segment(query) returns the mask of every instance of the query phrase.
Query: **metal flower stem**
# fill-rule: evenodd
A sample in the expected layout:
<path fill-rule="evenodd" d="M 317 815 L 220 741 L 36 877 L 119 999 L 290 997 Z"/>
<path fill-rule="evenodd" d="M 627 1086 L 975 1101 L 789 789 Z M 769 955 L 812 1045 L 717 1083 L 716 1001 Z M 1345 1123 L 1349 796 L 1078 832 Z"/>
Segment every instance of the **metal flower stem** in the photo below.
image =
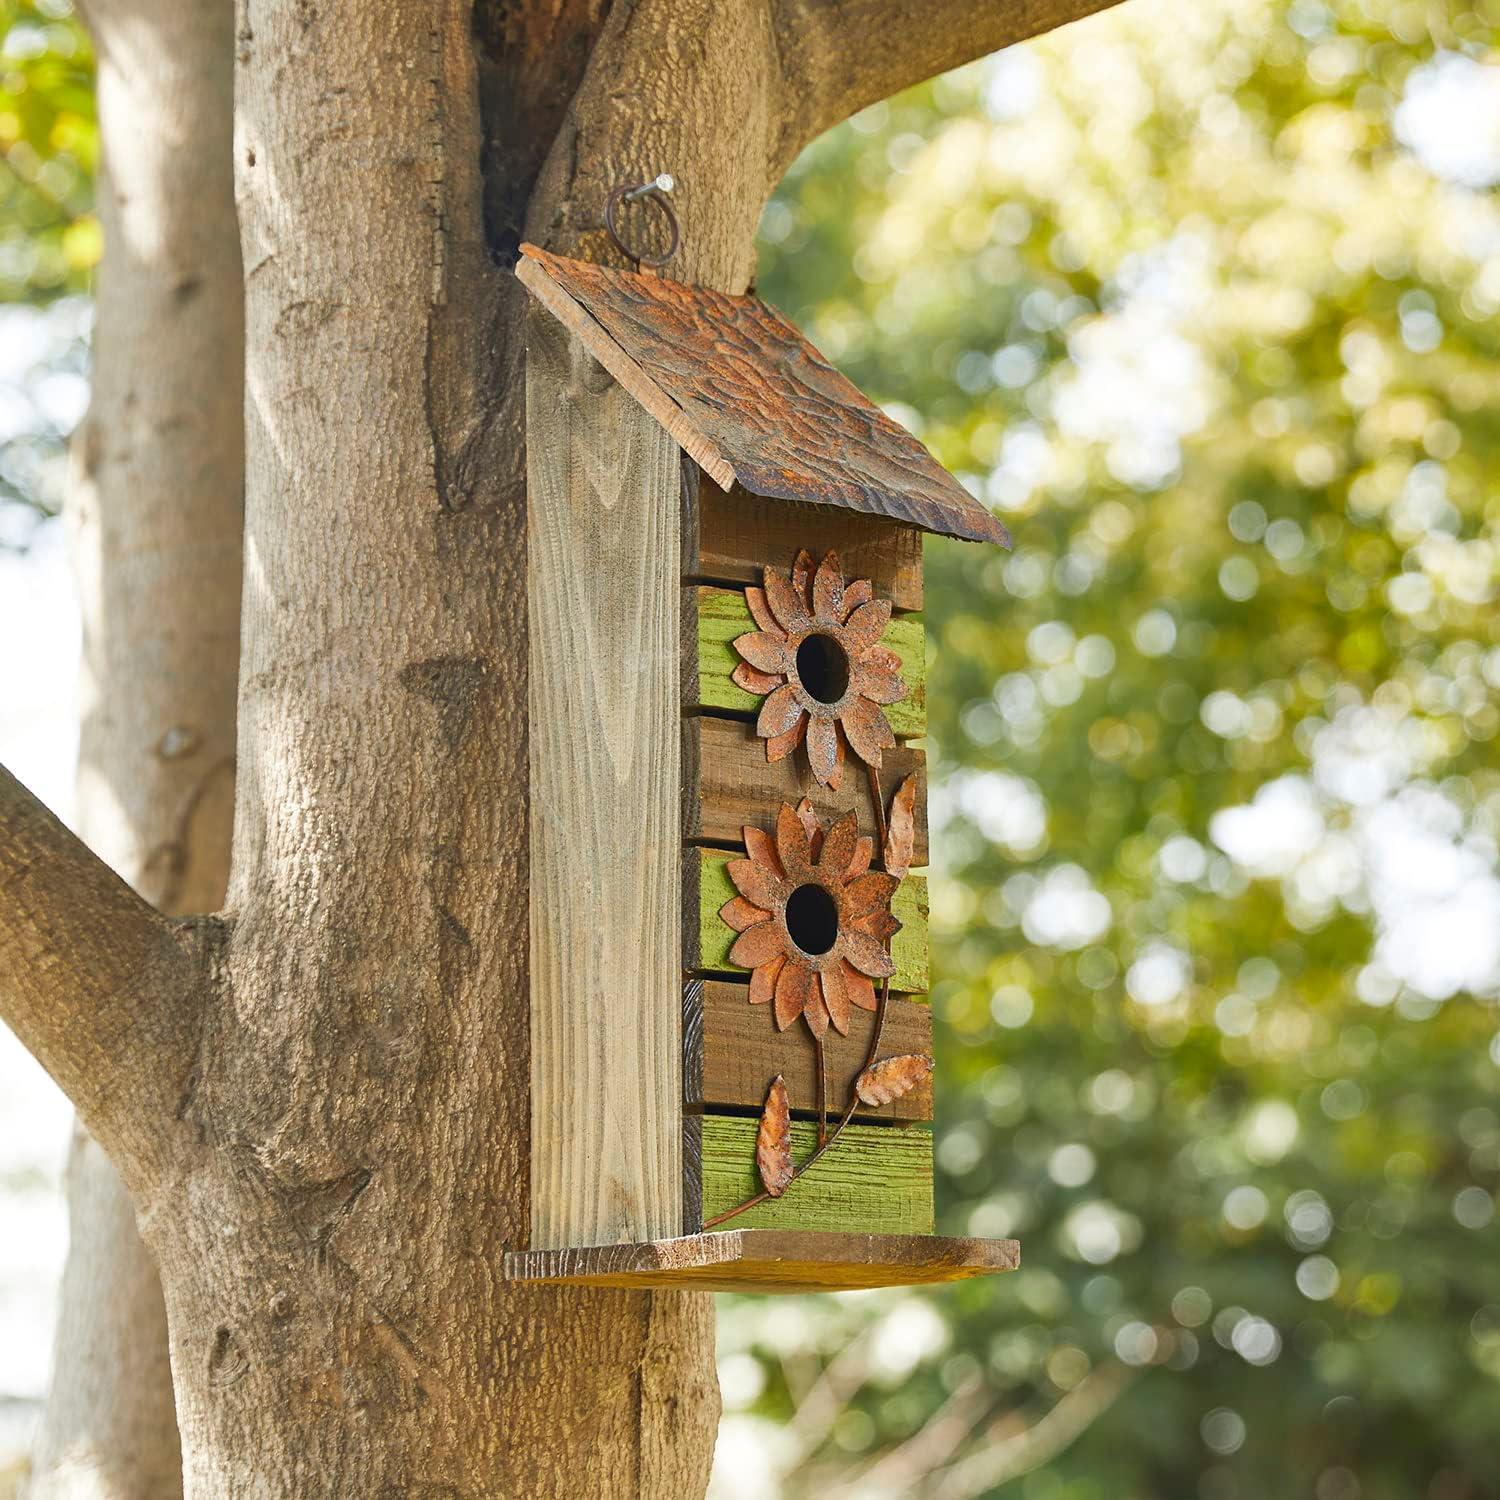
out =
<path fill-rule="evenodd" d="M 814 1042 L 816 1061 L 816 1110 L 818 1122 L 818 1141 L 820 1146 L 826 1143 L 828 1137 L 827 1122 L 827 1086 L 825 1046 L 822 1036 L 814 1034 Z"/>
<path fill-rule="evenodd" d="M 854 1076 L 847 1105 L 831 1134 L 826 1133 L 822 1038 L 814 1037 L 818 1059 L 819 1085 L 818 1109 L 819 1127 L 819 1146 L 794 1172 L 787 1188 L 812 1167 L 834 1146 L 852 1119 L 859 1102 L 856 1085 L 858 1078 L 873 1065 L 878 1053 L 888 1006 L 891 980 L 887 976 L 882 982 L 870 1040 L 863 1065 Z M 881 863 L 883 868 L 887 829 L 877 770 L 867 765 L 869 785 L 877 832 Z M 768 1200 L 773 1196 L 763 1190 L 703 1223 L 703 1231 L 709 1231 Z M 891 941 L 887 938 L 884 945 L 889 952 Z"/>

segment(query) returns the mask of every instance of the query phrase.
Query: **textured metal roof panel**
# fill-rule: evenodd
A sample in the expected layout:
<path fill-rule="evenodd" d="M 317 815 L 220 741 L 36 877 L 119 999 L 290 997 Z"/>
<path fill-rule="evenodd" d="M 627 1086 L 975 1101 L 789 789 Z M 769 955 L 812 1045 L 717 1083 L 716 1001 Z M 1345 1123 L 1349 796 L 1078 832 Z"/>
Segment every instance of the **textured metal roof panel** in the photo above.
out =
<path fill-rule="evenodd" d="M 533 294 L 582 339 L 598 359 L 726 490 L 734 480 L 758 495 L 882 516 L 943 535 L 1010 545 L 1005 527 L 965 491 L 919 441 L 870 402 L 776 311 L 753 296 L 732 296 L 674 281 L 578 262 L 524 244 L 517 273 Z"/>

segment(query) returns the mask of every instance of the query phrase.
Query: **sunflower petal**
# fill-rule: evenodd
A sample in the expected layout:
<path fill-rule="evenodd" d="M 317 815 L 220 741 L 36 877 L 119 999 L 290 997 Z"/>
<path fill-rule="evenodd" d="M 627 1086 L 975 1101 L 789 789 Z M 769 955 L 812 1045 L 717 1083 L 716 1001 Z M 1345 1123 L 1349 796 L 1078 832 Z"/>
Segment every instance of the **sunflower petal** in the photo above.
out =
<path fill-rule="evenodd" d="M 768 832 L 752 825 L 743 825 L 742 834 L 747 853 L 751 859 L 766 867 L 777 876 L 783 875 L 773 838 Z"/>
<path fill-rule="evenodd" d="M 788 578 L 770 567 L 764 570 L 764 591 L 767 602 L 777 622 L 789 632 L 809 630 L 812 623 L 807 607 L 805 591 L 799 592 Z"/>
<path fill-rule="evenodd" d="M 846 992 L 852 1004 L 864 1010 L 874 1012 L 877 1008 L 878 1003 L 874 986 L 870 978 L 861 973 L 846 960 L 841 960 L 840 971 Z"/>
<path fill-rule="evenodd" d="M 803 1015 L 811 1032 L 820 1039 L 826 1033 L 829 1023 L 829 1014 L 819 989 L 815 986 L 810 989 L 807 1003 Z"/>
<path fill-rule="evenodd" d="M 813 614 L 818 622 L 827 625 L 838 625 L 843 619 L 842 603 L 844 591 L 844 575 L 837 551 L 829 551 L 818 566 L 813 582 Z"/>
<path fill-rule="evenodd" d="M 737 637 L 733 643 L 734 648 L 743 659 L 763 672 L 785 676 L 793 664 L 793 658 L 783 637 L 762 631 L 745 633 Z"/>
<path fill-rule="evenodd" d="M 850 1015 L 850 1001 L 844 986 L 841 965 L 822 970 L 819 977 L 824 1006 L 835 1029 L 842 1035 L 848 1035 Z"/>
<path fill-rule="evenodd" d="M 851 881 L 866 872 L 872 864 L 874 855 L 874 839 L 867 836 L 861 836 L 858 840 L 853 854 L 844 875 L 845 881 Z"/>
<path fill-rule="evenodd" d="M 798 879 L 811 863 L 810 838 L 796 810 L 792 805 L 783 803 L 778 813 L 776 835 L 777 848 L 783 869 L 787 872 L 789 879 Z"/>
<path fill-rule="evenodd" d="M 872 665 L 867 660 L 856 664 L 851 675 L 850 687 L 854 692 L 879 704 L 884 705 L 902 701 L 908 694 L 908 687 L 898 674 Z"/>
<path fill-rule="evenodd" d="M 841 727 L 836 725 L 836 747 L 834 768 L 827 784 L 830 790 L 836 792 L 840 789 L 843 777 L 846 754 L 846 738 Z"/>
<path fill-rule="evenodd" d="M 795 1022 L 807 1005 L 813 974 L 809 966 L 799 961 L 788 960 L 781 970 L 776 982 L 774 1000 L 776 1026 L 781 1030 L 785 1030 Z"/>
<path fill-rule="evenodd" d="M 823 834 L 810 799 L 803 797 L 794 810 L 808 835 L 810 854 L 812 863 L 817 861 L 823 838 Z"/>
<path fill-rule="evenodd" d="M 784 954 L 755 969 L 752 975 L 749 988 L 749 1003 L 754 1005 L 765 1004 L 772 1000 L 779 975 L 787 960 Z"/>
<path fill-rule="evenodd" d="M 784 735 L 793 729 L 799 717 L 804 711 L 791 685 L 784 683 L 764 700 L 757 720 L 756 731 L 761 738 L 770 738 Z"/>
<path fill-rule="evenodd" d="M 864 763 L 879 769 L 882 749 L 894 747 L 895 739 L 884 713 L 867 699 L 857 697 L 852 699 L 841 715 L 841 723 L 851 748 Z M 774 694 L 766 702 L 768 707 L 778 695 Z M 762 718 L 767 710 L 762 709 Z"/>
<path fill-rule="evenodd" d="M 879 642 L 891 619 L 891 604 L 885 600 L 874 600 L 856 609 L 843 628 L 843 643 L 846 650 L 853 656 L 865 651 Z"/>
<path fill-rule="evenodd" d="M 845 927 L 841 934 L 842 955 L 859 971 L 874 978 L 886 978 L 895 973 L 895 965 L 891 956 L 880 943 L 866 933 L 852 927 Z"/>
<path fill-rule="evenodd" d="M 827 832 L 818 861 L 823 874 L 831 882 L 843 880 L 858 841 L 857 815 L 851 811 L 835 821 Z"/>
<path fill-rule="evenodd" d="M 747 586 L 745 593 L 746 603 L 752 618 L 762 631 L 784 639 L 784 632 L 771 611 L 763 589 L 755 586 Z"/>
<path fill-rule="evenodd" d="M 756 696 L 764 696 L 772 691 L 785 680 L 783 676 L 765 673 L 742 660 L 736 666 L 731 675 L 731 680 L 743 690 Z"/>
<path fill-rule="evenodd" d="M 844 887 L 844 909 L 850 920 L 856 920 L 881 907 L 888 905 L 899 883 L 896 877 L 886 873 L 870 872 L 858 877 Z"/>
<path fill-rule="evenodd" d="M 850 930 L 866 933 L 880 942 L 884 943 L 901 929 L 902 925 L 887 908 L 878 906 L 862 915 L 848 919 L 847 925 Z"/>
<path fill-rule="evenodd" d="M 813 559 L 805 547 L 799 551 L 792 567 L 790 577 L 791 586 L 804 607 L 809 607 L 811 595 L 810 582 L 814 569 Z"/>
<path fill-rule="evenodd" d="M 760 908 L 769 911 L 786 898 L 785 882 L 767 866 L 750 859 L 735 859 L 728 862 L 726 872 L 739 893 Z"/>
<path fill-rule="evenodd" d="M 902 660 L 898 654 L 883 645 L 878 644 L 868 648 L 861 658 L 862 663 L 867 664 L 899 676 L 903 665 Z"/>
<path fill-rule="evenodd" d="M 719 915 L 724 922 L 736 932 L 742 932 L 759 923 L 769 919 L 770 913 L 742 896 L 736 896 L 722 906 L 719 911 Z"/>
<path fill-rule="evenodd" d="M 872 582 L 866 578 L 852 582 L 845 590 L 842 599 L 842 614 L 846 620 L 858 607 L 871 601 L 874 597 Z"/>
<path fill-rule="evenodd" d="M 777 923 L 766 921 L 751 927 L 741 933 L 730 950 L 729 961 L 737 966 L 754 970 L 780 954 L 785 954 L 785 942 Z"/>
<path fill-rule="evenodd" d="M 785 733 L 769 737 L 766 741 L 767 762 L 772 763 L 778 762 L 794 752 L 804 737 L 808 721 L 805 713 L 797 721 L 791 729 Z"/>
<path fill-rule="evenodd" d="M 809 765 L 815 778 L 820 785 L 828 785 L 836 769 L 838 744 L 835 723 L 832 719 L 817 715 L 810 715 L 807 732 L 807 748 Z"/>

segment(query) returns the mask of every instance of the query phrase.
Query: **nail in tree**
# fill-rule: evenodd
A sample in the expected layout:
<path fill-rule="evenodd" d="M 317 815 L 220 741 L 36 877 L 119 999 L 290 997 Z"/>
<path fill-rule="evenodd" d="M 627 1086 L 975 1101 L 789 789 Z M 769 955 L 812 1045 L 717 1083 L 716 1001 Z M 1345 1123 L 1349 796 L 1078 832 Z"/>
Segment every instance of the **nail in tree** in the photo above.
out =
<path fill-rule="evenodd" d="M 1009 545 L 1004 529 L 936 461 L 762 302 L 560 258 L 527 246 L 517 272 L 533 296 L 527 347 L 531 936 L 531 1242 L 506 1256 L 509 1276 L 540 1281 L 798 1291 L 942 1281 L 1013 1269 L 1016 1243 L 933 1235 L 931 1019 L 929 989 L 922 532 Z"/>

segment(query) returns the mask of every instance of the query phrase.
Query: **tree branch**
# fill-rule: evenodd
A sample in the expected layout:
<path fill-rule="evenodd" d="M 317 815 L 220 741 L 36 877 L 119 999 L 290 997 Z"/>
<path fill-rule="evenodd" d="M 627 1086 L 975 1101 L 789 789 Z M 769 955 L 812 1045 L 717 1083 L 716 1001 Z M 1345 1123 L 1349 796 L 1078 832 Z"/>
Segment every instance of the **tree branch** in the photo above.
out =
<path fill-rule="evenodd" d="M 203 974 L 178 925 L 167 921 L 135 894 L 6 770 L 0 767 L 0 1014 L 73 1102 L 81 1118 L 134 1187 L 165 1154 L 165 1133 L 180 1097 L 195 1045 L 187 998 Z"/>
<path fill-rule="evenodd" d="M 1012 44 L 1046 32 L 1115 4 L 1119 0 L 776 0 L 775 21 L 779 49 L 787 81 L 788 130 L 777 175 L 810 140 L 861 109 L 920 82 Z"/>

